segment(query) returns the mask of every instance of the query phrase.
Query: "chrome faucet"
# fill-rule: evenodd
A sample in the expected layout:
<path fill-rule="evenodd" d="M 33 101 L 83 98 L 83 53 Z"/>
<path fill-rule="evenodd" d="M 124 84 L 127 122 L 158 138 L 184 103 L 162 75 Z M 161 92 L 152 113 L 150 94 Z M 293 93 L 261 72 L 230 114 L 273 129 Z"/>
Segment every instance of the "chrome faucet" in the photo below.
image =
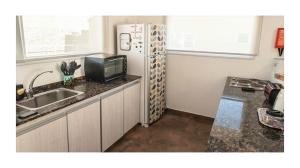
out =
<path fill-rule="evenodd" d="M 52 71 L 45 71 L 35 76 L 31 81 L 29 85 L 29 87 L 26 91 L 27 98 L 32 98 L 33 96 L 33 85 L 36 79 L 41 75 L 45 73 L 49 73 L 47 72 L 52 73 L 54 72 Z"/>

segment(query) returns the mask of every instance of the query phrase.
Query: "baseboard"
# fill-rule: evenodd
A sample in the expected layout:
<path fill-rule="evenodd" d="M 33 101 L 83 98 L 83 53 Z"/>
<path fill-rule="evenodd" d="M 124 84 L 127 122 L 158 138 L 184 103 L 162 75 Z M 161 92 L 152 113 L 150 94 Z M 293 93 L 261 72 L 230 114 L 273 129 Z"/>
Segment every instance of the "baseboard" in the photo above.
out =
<path fill-rule="evenodd" d="M 167 109 L 170 109 L 183 112 L 193 114 L 202 116 L 210 118 L 215 118 L 215 116 L 205 115 L 200 115 L 200 114 L 189 111 L 185 111 L 180 109 L 177 109 L 170 107 L 167 106 Z"/>
<path fill-rule="evenodd" d="M 170 108 L 165 109 L 168 111 L 166 112 L 174 113 L 182 115 L 190 116 L 202 118 L 205 118 L 209 120 L 214 120 L 214 118 L 207 116 L 205 116 L 193 113 L 183 111 Z"/>

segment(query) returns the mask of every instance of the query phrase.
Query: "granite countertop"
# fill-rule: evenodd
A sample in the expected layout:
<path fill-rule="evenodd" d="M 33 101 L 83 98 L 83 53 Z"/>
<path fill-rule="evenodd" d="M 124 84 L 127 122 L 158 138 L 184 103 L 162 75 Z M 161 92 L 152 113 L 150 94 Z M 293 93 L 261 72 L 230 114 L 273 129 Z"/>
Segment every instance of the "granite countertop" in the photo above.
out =
<path fill-rule="evenodd" d="M 263 91 L 247 92 L 243 92 L 241 88 L 231 87 L 229 85 L 230 79 L 233 77 L 228 77 L 226 81 L 222 96 L 219 105 L 218 111 L 211 130 L 210 136 L 208 141 L 209 145 L 208 151 L 221 152 L 284 152 L 284 132 L 280 130 L 270 128 L 261 124 L 258 119 L 257 108 L 262 107 L 266 107 L 265 102 L 264 104 L 265 98 Z"/>
<path fill-rule="evenodd" d="M 36 111 L 38 113 L 29 117 L 22 119 L 21 120 L 18 116 L 23 113 L 29 111 L 25 109 L 17 106 L 16 109 L 16 125 L 19 126 L 23 124 L 38 118 L 54 112 L 58 110 L 66 107 L 73 104 L 84 100 L 95 96 L 105 92 L 123 85 L 141 78 L 140 76 L 128 75 L 124 78 L 116 79 L 111 81 L 104 84 L 92 81 L 87 81 L 84 77 L 76 78 L 73 85 L 68 87 L 64 86 L 62 82 L 51 83 L 51 84 L 41 86 L 33 88 L 34 94 L 35 94 L 51 90 L 58 88 L 66 88 L 84 92 L 84 93 L 77 96 L 45 107 Z"/>

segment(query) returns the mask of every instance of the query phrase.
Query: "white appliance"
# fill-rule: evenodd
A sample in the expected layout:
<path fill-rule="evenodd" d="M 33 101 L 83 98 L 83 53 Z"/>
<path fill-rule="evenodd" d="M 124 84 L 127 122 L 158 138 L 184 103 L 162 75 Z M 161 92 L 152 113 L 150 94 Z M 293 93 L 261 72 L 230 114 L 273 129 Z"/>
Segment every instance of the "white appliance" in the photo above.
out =
<path fill-rule="evenodd" d="M 142 76 L 141 87 L 140 121 L 143 126 L 148 127 L 152 123 L 159 119 L 162 115 L 166 107 L 165 93 L 166 87 L 165 83 L 166 67 L 166 26 L 161 24 L 125 24 L 117 26 L 117 55 L 127 55 L 127 73 L 129 74 Z"/>

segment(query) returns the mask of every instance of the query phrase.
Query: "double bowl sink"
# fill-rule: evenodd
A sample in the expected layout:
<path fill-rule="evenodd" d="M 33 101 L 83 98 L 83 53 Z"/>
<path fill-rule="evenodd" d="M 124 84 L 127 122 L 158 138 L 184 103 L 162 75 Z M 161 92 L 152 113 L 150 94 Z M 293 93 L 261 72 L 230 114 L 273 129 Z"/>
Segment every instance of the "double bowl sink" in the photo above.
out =
<path fill-rule="evenodd" d="M 16 106 L 32 111 L 36 111 L 42 108 L 46 107 L 50 105 L 53 105 L 60 102 L 68 99 L 73 98 L 84 93 L 84 92 L 74 90 L 70 89 L 62 88 L 58 88 L 56 89 L 55 89 L 37 94 L 34 95 L 34 97 L 17 102 Z"/>

